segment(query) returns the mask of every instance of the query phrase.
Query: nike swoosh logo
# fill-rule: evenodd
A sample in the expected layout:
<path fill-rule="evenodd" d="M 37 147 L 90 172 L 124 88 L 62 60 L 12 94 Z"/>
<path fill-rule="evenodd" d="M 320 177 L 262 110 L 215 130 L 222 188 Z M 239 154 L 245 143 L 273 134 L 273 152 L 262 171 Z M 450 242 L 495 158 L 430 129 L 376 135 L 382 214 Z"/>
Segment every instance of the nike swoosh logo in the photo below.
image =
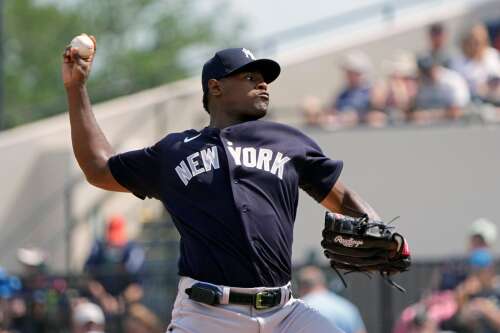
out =
<path fill-rule="evenodd" d="M 201 133 L 193 137 L 189 138 L 188 137 L 184 138 L 184 143 L 187 143 L 197 138 L 201 135 Z"/>

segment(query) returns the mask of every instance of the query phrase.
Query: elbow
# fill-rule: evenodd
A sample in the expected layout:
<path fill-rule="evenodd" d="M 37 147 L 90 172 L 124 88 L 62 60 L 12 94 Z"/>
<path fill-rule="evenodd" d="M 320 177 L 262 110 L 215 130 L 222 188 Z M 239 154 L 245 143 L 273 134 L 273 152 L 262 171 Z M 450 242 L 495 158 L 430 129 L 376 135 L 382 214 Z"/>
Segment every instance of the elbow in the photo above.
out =
<path fill-rule="evenodd" d="M 84 166 L 82 164 L 81 168 L 84 174 L 86 181 L 90 184 L 96 187 L 100 188 L 104 188 L 106 184 L 106 176 L 109 171 L 107 164 L 107 160 L 105 162 L 97 164 L 93 164 Z"/>
<path fill-rule="evenodd" d="M 95 172 L 84 171 L 85 178 L 86 180 L 89 184 L 99 188 L 102 188 L 103 181 L 99 175 L 99 173 L 94 171 Z"/>

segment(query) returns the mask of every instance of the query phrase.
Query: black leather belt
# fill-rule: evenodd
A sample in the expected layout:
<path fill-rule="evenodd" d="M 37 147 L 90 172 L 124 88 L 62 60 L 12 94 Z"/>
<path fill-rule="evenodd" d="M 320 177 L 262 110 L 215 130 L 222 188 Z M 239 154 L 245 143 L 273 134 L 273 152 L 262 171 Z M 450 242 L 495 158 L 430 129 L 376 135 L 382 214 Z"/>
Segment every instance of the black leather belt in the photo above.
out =
<path fill-rule="evenodd" d="M 249 305 L 253 305 L 257 310 L 266 309 L 279 305 L 281 302 L 281 289 L 273 289 L 271 290 L 266 290 L 252 294 L 247 294 L 230 291 L 229 296 L 229 303 Z"/>
<path fill-rule="evenodd" d="M 281 304 L 282 292 L 280 288 L 275 289 L 267 289 L 253 294 L 243 293 L 232 291 L 229 292 L 229 304 L 253 305 L 255 309 L 259 310 L 271 308 L 280 304 Z M 216 305 L 220 304 L 220 299 L 222 296 L 220 289 L 216 286 L 204 283 L 196 283 L 190 288 L 184 289 L 189 298 L 195 301 L 211 305 Z"/>

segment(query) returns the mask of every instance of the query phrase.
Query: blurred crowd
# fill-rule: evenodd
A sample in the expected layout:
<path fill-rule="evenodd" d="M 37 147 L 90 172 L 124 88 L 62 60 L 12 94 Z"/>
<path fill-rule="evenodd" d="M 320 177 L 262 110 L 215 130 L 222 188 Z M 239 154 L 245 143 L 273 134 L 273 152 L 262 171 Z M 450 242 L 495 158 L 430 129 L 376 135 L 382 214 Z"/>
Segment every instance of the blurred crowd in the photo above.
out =
<path fill-rule="evenodd" d="M 361 125 L 380 127 L 405 123 L 428 124 L 457 120 L 466 117 L 477 117 L 486 122 L 500 122 L 500 61 L 499 57 L 500 41 L 500 28 L 488 30 L 484 24 L 477 24 L 472 27 L 462 36 L 457 54 L 453 53 L 445 26 L 437 22 L 428 28 L 428 50 L 419 55 L 404 51 L 388 50 L 389 56 L 381 64 L 377 71 L 385 73 L 383 79 L 373 80 L 373 66 L 369 56 L 359 51 L 353 51 L 346 54 L 341 64 L 345 80 L 340 90 L 329 104 L 325 106 L 319 98 L 310 96 L 303 101 L 302 108 L 305 123 L 309 126 L 332 129 L 345 128 Z"/>
<path fill-rule="evenodd" d="M 420 301 L 403 310 L 394 328 L 393 333 L 496 333 L 500 332 L 500 278 L 496 273 L 495 264 L 491 249 L 497 237 L 497 229 L 494 223 L 486 219 L 478 219 L 472 223 L 468 243 L 468 257 L 464 263 L 450 261 L 441 272 L 439 287 L 435 291 L 425 294 Z"/>
<path fill-rule="evenodd" d="M 145 255 L 143 248 L 127 237 L 125 218 L 119 215 L 109 217 L 103 239 L 96 239 L 84 266 L 84 274 L 74 277 L 62 277 L 51 274 L 47 264 L 47 258 L 42 249 L 33 247 L 17 249 L 17 258 L 22 270 L 15 276 L 0 268 L 0 333 L 87 333 L 163 333 L 164 329 L 158 317 L 141 302 L 143 295 L 142 280 Z"/>

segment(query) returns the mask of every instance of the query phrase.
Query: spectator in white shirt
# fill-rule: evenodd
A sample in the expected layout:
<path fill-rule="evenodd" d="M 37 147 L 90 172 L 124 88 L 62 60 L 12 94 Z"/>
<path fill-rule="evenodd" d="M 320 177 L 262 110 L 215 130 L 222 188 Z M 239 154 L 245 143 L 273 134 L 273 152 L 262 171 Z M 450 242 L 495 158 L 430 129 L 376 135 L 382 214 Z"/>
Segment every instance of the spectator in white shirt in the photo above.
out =
<path fill-rule="evenodd" d="M 472 96 L 476 98 L 480 87 L 486 84 L 489 78 L 500 75 L 500 63 L 498 51 L 490 46 L 487 30 L 483 24 L 477 24 L 471 28 L 469 32 L 464 37 L 462 41 L 462 55 L 458 56 L 452 62 L 452 68 L 462 75 L 467 82 Z"/>

